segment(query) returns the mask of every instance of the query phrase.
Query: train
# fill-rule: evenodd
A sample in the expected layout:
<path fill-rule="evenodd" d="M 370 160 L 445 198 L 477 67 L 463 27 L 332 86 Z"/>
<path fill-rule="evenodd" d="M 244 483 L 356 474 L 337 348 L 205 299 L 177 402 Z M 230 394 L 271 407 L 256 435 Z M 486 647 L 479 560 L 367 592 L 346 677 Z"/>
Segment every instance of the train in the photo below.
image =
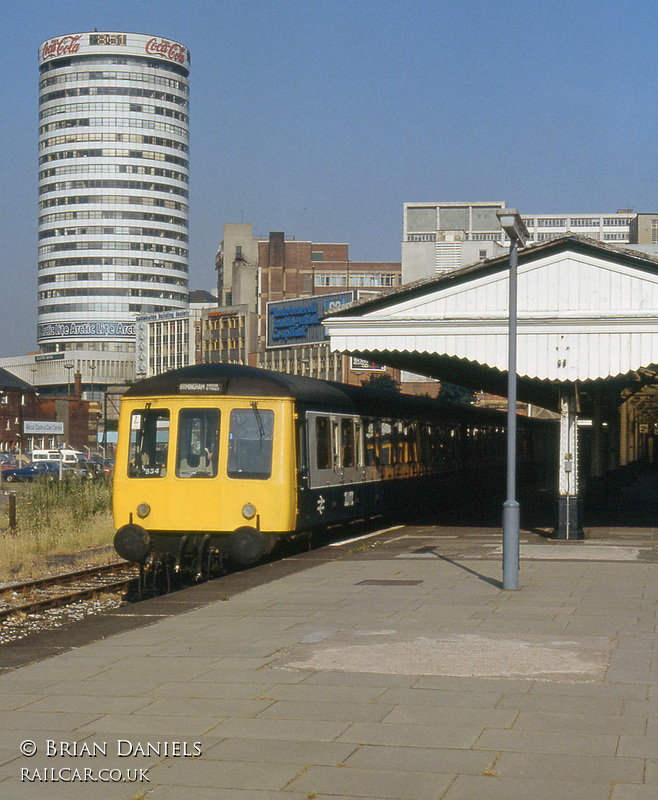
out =
<path fill-rule="evenodd" d="M 503 489 L 506 447 L 506 415 L 489 409 L 454 405 L 438 400 L 230 364 L 200 364 L 172 370 L 133 384 L 122 397 L 113 489 L 114 547 L 122 558 L 139 564 L 144 570 L 167 575 L 190 571 L 200 578 L 208 577 L 228 560 L 242 567 L 257 563 L 282 540 L 332 525 L 447 504 L 460 497 L 467 499 Z M 517 460 L 521 481 L 538 484 L 552 473 L 555 429 L 538 421 L 519 416 Z"/>

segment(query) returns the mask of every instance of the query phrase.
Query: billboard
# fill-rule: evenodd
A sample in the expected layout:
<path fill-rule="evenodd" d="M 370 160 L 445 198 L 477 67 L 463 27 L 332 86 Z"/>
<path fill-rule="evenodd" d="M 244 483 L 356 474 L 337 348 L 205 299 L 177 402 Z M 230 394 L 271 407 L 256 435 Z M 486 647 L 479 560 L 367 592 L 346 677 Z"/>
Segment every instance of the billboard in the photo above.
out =
<path fill-rule="evenodd" d="M 356 372 L 386 372 L 386 366 L 377 364 L 377 363 L 366 359 L 355 357 L 351 357 L 351 371 Z"/>
<path fill-rule="evenodd" d="M 335 294 L 319 295 L 291 300 L 273 302 L 267 303 L 267 347 L 271 348 L 328 341 L 329 337 L 321 323 L 322 318 L 331 311 L 352 302 L 357 296 L 352 290 Z"/>

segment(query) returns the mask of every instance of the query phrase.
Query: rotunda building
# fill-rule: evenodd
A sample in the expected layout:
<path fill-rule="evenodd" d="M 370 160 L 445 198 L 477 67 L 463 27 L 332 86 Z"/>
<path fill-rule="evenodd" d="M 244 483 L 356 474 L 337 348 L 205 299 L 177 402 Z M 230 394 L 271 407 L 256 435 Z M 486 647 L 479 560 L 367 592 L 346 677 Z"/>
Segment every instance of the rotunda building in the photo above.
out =
<path fill-rule="evenodd" d="M 170 39 L 143 34 L 110 32 L 92 32 L 60 35 L 43 42 L 39 49 L 38 304 L 38 343 L 42 354 L 66 351 L 98 351 L 101 358 L 135 351 L 135 315 L 179 310 L 188 308 L 189 86 L 190 54 L 185 46 Z"/>

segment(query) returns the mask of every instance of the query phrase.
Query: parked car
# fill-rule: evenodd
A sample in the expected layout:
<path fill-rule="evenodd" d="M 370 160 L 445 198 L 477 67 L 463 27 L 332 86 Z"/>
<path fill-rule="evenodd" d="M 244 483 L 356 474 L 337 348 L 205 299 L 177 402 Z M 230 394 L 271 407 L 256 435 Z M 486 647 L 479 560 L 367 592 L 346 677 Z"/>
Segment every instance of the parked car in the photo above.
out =
<path fill-rule="evenodd" d="M 86 461 L 86 467 L 90 473 L 90 477 L 94 480 L 102 480 L 105 476 L 104 469 L 102 460 L 93 456 Z"/>
<path fill-rule="evenodd" d="M 101 456 L 91 456 L 87 461 L 87 467 L 91 470 L 93 479 L 99 479 L 103 478 L 107 479 L 111 478 L 114 470 L 114 460 L 105 458 Z"/>
<path fill-rule="evenodd" d="M 32 481 L 38 478 L 47 478 L 51 480 L 55 480 L 59 478 L 60 472 L 60 466 L 59 462 L 47 461 L 34 461 L 23 467 L 13 467 L 2 470 L 2 480 L 8 483 L 17 482 Z"/>

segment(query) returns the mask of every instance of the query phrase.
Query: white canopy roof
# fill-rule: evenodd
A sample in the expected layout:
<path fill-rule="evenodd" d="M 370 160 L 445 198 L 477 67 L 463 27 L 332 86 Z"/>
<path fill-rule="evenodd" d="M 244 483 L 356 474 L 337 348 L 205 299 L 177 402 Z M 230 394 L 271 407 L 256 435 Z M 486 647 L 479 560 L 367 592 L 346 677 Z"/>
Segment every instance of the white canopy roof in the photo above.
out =
<path fill-rule="evenodd" d="M 518 294 L 517 372 L 529 390 L 529 383 L 589 382 L 626 376 L 658 363 L 658 258 L 572 234 L 519 251 Z M 440 378 L 472 385 L 476 381 L 492 392 L 491 379 L 501 388 L 504 383 L 494 378 L 507 370 L 508 346 L 508 258 L 504 257 L 480 263 L 444 276 L 409 285 L 376 299 L 344 307 L 323 321 L 330 335 L 332 349 L 365 355 L 374 360 Z"/>

